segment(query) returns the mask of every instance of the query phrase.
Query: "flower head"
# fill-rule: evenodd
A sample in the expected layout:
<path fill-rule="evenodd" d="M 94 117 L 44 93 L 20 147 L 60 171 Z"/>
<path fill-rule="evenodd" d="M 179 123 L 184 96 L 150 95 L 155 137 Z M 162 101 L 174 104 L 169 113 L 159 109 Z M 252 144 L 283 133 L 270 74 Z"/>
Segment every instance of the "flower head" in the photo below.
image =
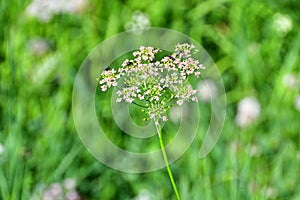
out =
<path fill-rule="evenodd" d="M 125 29 L 128 30 L 135 31 L 133 32 L 138 34 L 142 32 L 142 28 L 143 29 L 150 27 L 151 23 L 150 22 L 149 16 L 147 14 L 140 11 L 135 11 L 132 16 L 131 20 L 125 24 Z M 141 30 L 138 30 L 139 29 Z"/>
<path fill-rule="evenodd" d="M 188 77 L 193 75 L 194 76 L 199 77 L 204 67 L 199 61 L 192 58 L 192 53 L 196 51 L 194 45 L 185 43 L 175 45 L 175 51 L 170 55 L 165 56 L 158 60 L 156 55 L 163 51 L 162 50 L 151 47 L 140 46 L 139 50 L 133 52 L 133 60 L 126 59 L 118 70 L 113 69 L 109 69 L 102 72 L 99 82 L 102 91 L 105 91 L 113 86 L 118 86 L 116 102 L 122 102 L 133 103 L 147 109 L 143 110 L 148 114 L 149 118 L 154 120 L 157 125 L 161 119 L 163 122 L 168 120 L 166 113 L 169 108 L 175 105 L 181 106 L 185 101 L 193 101 L 197 103 L 198 99 L 196 96 L 197 90 L 194 90 L 188 82 Z"/>
<path fill-rule="evenodd" d="M 287 73 L 285 74 L 284 75 L 282 81 L 284 85 L 287 89 L 297 89 L 298 85 L 299 81 L 300 82 L 295 74 L 291 73 Z"/>
<path fill-rule="evenodd" d="M 273 25 L 275 29 L 278 33 L 279 35 L 284 36 L 293 29 L 293 24 L 291 18 L 287 15 L 282 14 L 280 13 L 276 13 L 273 18 L 274 18 Z"/>
<path fill-rule="evenodd" d="M 39 21 L 44 22 L 49 22 L 54 15 L 62 13 L 71 13 L 71 14 L 80 12 L 85 9 L 88 5 L 88 0 L 32 0 L 32 1 L 28 6 L 26 10 L 26 12 L 29 16 L 36 17 L 37 17 Z"/>
<path fill-rule="evenodd" d="M 238 104 L 238 112 L 235 119 L 237 125 L 241 127 L 246 127 L 253 123 L 258 117 L 259 117 L 261 108 L 260 109 L 260 104 L 256 98 L 252 97 L 244 97 Z"/>

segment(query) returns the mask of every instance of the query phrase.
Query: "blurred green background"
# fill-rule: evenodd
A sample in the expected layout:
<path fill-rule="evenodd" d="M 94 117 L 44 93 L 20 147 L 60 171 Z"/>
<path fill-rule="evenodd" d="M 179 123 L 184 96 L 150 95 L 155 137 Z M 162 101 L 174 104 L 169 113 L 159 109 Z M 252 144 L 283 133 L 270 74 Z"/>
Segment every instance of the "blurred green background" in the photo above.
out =
<path fill-rule="evenodd" d="M 300 63 L 300 31 L 300 3 L 296 0 L 266 1 L 211 0 L 205 1 L 187 0 L 143 1 L 131 0 L 127 1 L 83 0 L 61 1 L 56 0 L 12 1 L 1 0 L 0 5 L 0 149 L 0 199 L 136 199 L 176 199 L 165 169 L 145 174 L 129 174 L 110 169 L 92 157 L 81 143 L 74 126 L 71 107 L 73 82 L 77 71 L 84 59 L 93 48 L 102 41 L 120 32 L 136 27 L 145 27 L 149 26 L 169 28 L 184 33 L 198 42 L 206 49 L 217 65 L 222 75 L 227 95 L 227 117 L 220 140 L 211 153 L 204 159 L 198 159 L 198 152 L 206 129 L 201 126 L 194 142 L 181 158 L 171 165 L 182 199 L 203 199 L 207 200 L 224 199 L 300 199 L 299 181 L 300 177 Z M 114 134 L 116 144 L 139 150 L 136 140 L 122 140 Z M 209 103 L 202 102 L 202 117 L 204 125 L 209 119 Z M 256 104 L 240 108 L 242 99 L 250 96 L 256 99 Z M 240 116 L 248 122 L 246 126 L 238 121 Z M 257 108 L 256 115 L 250 113 Z"/>

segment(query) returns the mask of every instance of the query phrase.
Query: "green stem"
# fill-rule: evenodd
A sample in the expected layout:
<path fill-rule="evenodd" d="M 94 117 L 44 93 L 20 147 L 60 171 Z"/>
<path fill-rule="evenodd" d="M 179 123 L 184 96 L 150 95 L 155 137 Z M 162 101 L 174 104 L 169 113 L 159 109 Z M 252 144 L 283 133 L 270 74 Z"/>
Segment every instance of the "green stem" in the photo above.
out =
<path fill-rule="evenodd" d="M 175 193 L 177 198 L 177 200 L 180 200 L 181 199 L 179 195 L 178 188 L 177 190 L 176 184 L 173 177 L 172 172 L 170 168 L 167 156 L 164 145 L 161 133 L 161 130 L 160 125 L 156 125 L 156 127 L 160 143 L 161 150 L 163 155 L 163 158 L 167 168 L 168 174 L 170 179 Z"/>

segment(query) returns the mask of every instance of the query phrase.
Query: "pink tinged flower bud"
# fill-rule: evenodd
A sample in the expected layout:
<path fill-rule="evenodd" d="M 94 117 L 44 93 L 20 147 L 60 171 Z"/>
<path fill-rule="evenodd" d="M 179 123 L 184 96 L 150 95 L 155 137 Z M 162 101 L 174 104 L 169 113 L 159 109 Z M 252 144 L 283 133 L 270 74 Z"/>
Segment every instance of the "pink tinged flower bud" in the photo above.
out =
<path fill-rule="evenodd" d="M 144 98 L 144 96 L 140 94 L 138 94 L 138 98 L 141 100 L 145 99 Z"/>
<path fill-rule="evenodd" d="M 195 90 L 191 89 L 190 91 L 189 89 L 189 94 L 192 95 L 196 94 L 197 92 L 197 90 Z"/>
<path fill-rule="evenodd" d="M 200 72 L 196 72 L 194 73 L 197 78 L 199 77 L 201 73 Z"/>
<path fill-rule="evenodd" d="M 112 86 L 117 86 L 117 82 L 114 81 L 112 84 Z"/>
<path fill-rule="evenodd" d="M 121 96 L 122 95 L 122 91 L 119 90 L 115 93 L 119 96 Z"/>
<path fill-rule="evenodd" d="M 118 98 L 117 97 L 116 102 L 118 102 L 118 103 L 122 101 L 122 98 Z"/>
<path fill-rule="evenodd" d="M 162 119 L 164 121 L 168 121 L 168 120 L 167 116 L 163 116 Z"/>
<path fill-rule="evenodd" d="M 121 73 L 125 70 L 122 68 L 118 68 L 118 72 Z M 126 62 L 123 62 L 122 65 L 124 68 L 123 64 Z"/>
<path fill-rule="evenodd" d="M 178 68 L 181 69 L 183 68 L 183 66 L 181 62 L 178 63 Z"/>
<path fill-rule="evenodd" d="M 131 103 L 135 100 L 132 98 L 126 98 L 125 101 L 129 103 Z"/>
<path fill-rule="evenodd" d="M 199 61 L 197 60 L 193 60 L 193 62 L 196 68 L 199 68 Z"/>
<path fill-rule="evenodd" d="M 142 57 L 143 60 L 148 60 L 148 56 L 144 55 Z"/>
<path fill-rule="evenodd" d="M 143 94 L 148 95 L 152 92 L 149 90 L 148 90 Z"/>
<path fill-rule="evenodd" d="M 178 100 L 177 103 L 180 107 L 183 103 L 183 100 Z"/>
<path fill-rule="evenodd" d="M 198 102 L 198 98 L 194 96 L 192 97 L 192 101 L 197 102 Z"/>
<path fill-rule="evenodd" d="M 106 91 L 107 90 L 107 86 L 106 85 L 102 85 L 101 87 L 102 91 Z"/>
<path fill-rule="evenodd" d="M 155 58 L 154 55 L 155 54 L 149 54 L 149 58 L 151 61 Z"/>

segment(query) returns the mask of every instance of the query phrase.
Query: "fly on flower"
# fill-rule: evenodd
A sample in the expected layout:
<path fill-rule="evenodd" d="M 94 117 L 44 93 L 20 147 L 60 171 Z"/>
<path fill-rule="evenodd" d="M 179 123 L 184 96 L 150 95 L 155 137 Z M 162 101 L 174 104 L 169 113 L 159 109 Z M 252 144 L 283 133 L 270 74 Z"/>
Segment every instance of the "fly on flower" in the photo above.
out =
<path fill-rule="evenodd" d="M 162 50 L 150 47 L 141 46 L 138 51 L 133 51 L 133 60 L 126 59 L 118 70 L 112 69 L 107 66 L 103 72 L 102 71 L 99 83 L 102 91 L 105 91 L 111 87 L 117 87 L 117 102 L 123 102 L 132 103 L 141 107 L 151 120 L 153 120 L 157 125 L 161 121 L 167 121 L 167 110 L 171 107 L 177 105 L 181 106 L 184 102 L 193 101 L 197 103 L 198 99 L 196 95 L 197 91 L 192 88 L 188 81 L 188 77 L 193 75 L 198 78 L 204 68 L 205 67 L 192 57 L 192 54 L 196 52 L 195 46 L 187 43 L 182 44 L 177 44 L 173 53 L 158 60 L 156 57 Z"/>

